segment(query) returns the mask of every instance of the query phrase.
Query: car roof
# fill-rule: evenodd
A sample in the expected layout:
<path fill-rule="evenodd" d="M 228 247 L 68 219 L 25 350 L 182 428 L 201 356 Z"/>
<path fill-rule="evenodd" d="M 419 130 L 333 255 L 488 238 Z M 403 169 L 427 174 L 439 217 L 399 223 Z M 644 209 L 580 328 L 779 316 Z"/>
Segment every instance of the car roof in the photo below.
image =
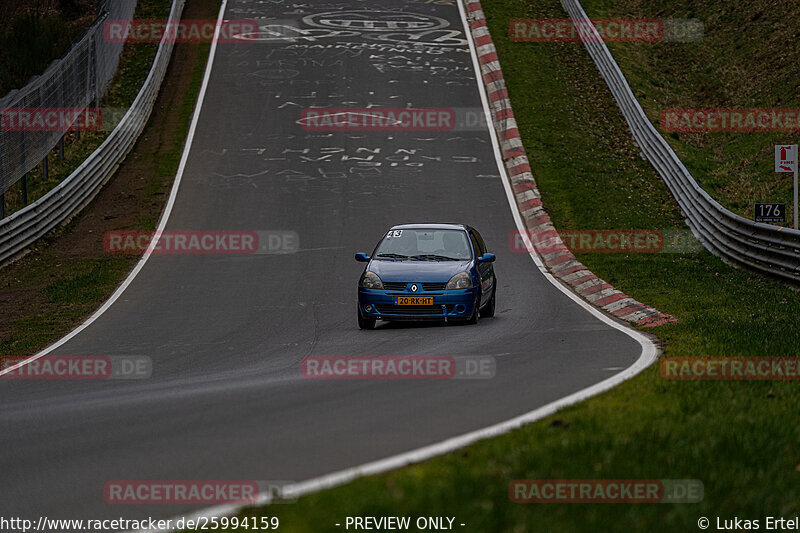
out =
<path fill-rule="evenodd" d="M 448 230 L 446 229 L 455 230 L 461 230 L 465 231 L 469 230 L 469 226 L 463 224 L 443 223 L 421 223 L 417 224 L 406 224 L 396 225 L 391 228 L 391 230 L 402 229 L 431 229 Z"/>

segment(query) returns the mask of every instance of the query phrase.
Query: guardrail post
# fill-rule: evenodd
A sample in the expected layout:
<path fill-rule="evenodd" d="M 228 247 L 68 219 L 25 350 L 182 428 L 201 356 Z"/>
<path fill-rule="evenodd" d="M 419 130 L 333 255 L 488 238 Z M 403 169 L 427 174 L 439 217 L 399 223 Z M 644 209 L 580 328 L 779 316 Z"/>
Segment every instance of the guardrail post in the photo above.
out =
<path fill-rule="evenodd" d="M 4 218 L 5 214 L 4 204 L 5 188 L 5 184 L 0 181 L 0 219 Z M 3 151 L 4 139 L 5 137 L 2 130 L 0 130 L 0 175 L 3 175 Z"/>

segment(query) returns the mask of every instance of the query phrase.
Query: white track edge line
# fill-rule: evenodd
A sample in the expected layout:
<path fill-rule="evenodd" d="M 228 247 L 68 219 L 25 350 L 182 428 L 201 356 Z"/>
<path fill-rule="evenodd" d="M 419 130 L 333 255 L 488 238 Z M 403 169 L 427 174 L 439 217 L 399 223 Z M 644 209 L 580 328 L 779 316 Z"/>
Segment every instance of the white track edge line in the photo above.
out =
<path fill-rule="evenodd" d="M 162 214 L 156 231 L 143 255 L 133 269 L 122 283 L 102 306 L 84 322 L 65 336 L 38 353 L 14 365 L 0 371 L 0 376 L 9 373 L 34 361 L 46 355 L 63 345 L 88 327 L 113 305 L 133 281 L 148 260 L 157 244 L 171 213 L 183 175 L 199 118 L 210 77 L 220 31 L 227 0 L 222 0 L 215 31 L 214 37 L 207 62 L 204 77 L 198 97 L 181 159 L 165 210 Z"/>
<path fill-rule="evenodd" d="M 338 486 L 367 475 L 375 475 L 432 458 L 482 440 L 501 435 L 546 417 L 564 408 L 606 391 L 635 376 L 655 362 L 658 356 L 658 347 L 650 338 L 632 327 L 618 322 L 581 298 L 552 276 L 535 252 L 529 252 L 530 257 L 548 281 L 598 319 L 634 339 L 643 347 L 640 357 L 623 371 L 600 382 L 509 420 L 502 422 L 430 445 L 375 461 L 314 478 L 284 487 L 283 496 L 293 498 Z M 469 27 L 461 0 L 456 0 L 468 40 L 471 57 L 492 143 L 506 194 L 517 228 L 525 234 L 524 225 L 510 185 L 490 111 L 471 31 Z M 172 523 L 181 518 L 190 519 L 230 516 L 247 507 L 267 504 L 271 501 L 272 493 L 260 493 L 252 505 L 217 505 L 189 514 L 173 517 Z M 153 533 L 176 530 L 172 528 L 161 530 L 142 530 L 136 533 Z"/>

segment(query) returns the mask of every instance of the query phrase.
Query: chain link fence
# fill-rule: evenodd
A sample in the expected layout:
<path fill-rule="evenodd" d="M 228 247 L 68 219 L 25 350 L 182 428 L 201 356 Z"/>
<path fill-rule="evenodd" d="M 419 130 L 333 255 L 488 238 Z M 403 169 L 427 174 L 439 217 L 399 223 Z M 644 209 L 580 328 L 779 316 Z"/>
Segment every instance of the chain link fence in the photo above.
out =
<path fill-rule="evenodd" d="M 93 105 L 100 101 L 116 71 L 124 43 L 105 40 L 103 33 L 105 20 L 131 20 L 138 0 L 103 0 L 100 4 L 98 18 L 71 47 L 62 58 L 53 62 L 41 75 L 34 78 L 23 88 L 11 92 L 0 100 L 0 111 L 13 109 L 15 113 L 45 109 L 80 109 Z M 0 194 L 4 193 L 44 159 L 64 135 L 64 127 L 56 128 L 28 128 L 0 129 Z"/>
<path fill-rule="evenodd" d="M 174 44 L 174 39 L 163 38 L 160 42 L 148 76 L 130 107 L 120 121 L 97 149 L 71 174 L 43 196 L 7 217 L 0 219 L 0 267 L 20 256 L 38 239 L 53 229 L 67 222 L 92 200 L 106 182 L 112 177 L 135 143 L 148 122 L 169 64 Z M 173 0 L 167 24 L 180 22 L 185 0 Z"/>

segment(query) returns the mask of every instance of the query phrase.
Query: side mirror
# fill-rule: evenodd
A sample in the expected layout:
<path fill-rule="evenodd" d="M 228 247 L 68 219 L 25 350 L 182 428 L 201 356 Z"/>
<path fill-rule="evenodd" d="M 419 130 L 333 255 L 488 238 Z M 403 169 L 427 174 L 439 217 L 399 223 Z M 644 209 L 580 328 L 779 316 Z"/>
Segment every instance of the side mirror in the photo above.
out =
<path fill-rule="evenodd" d="M 355 254 L 355 260 L 358 262 L 368 262 L 370 261 L 370 257 L 365 253 L 361 252 Z"/>
<path fill-rule="evenodd" d="M 491 263 L 495 262 L 496 258 L 495 254 L 489 253 L 485 253 L 485 254 L 481 256 L 478 258 L 478 262 L 483 263 Z"/>

